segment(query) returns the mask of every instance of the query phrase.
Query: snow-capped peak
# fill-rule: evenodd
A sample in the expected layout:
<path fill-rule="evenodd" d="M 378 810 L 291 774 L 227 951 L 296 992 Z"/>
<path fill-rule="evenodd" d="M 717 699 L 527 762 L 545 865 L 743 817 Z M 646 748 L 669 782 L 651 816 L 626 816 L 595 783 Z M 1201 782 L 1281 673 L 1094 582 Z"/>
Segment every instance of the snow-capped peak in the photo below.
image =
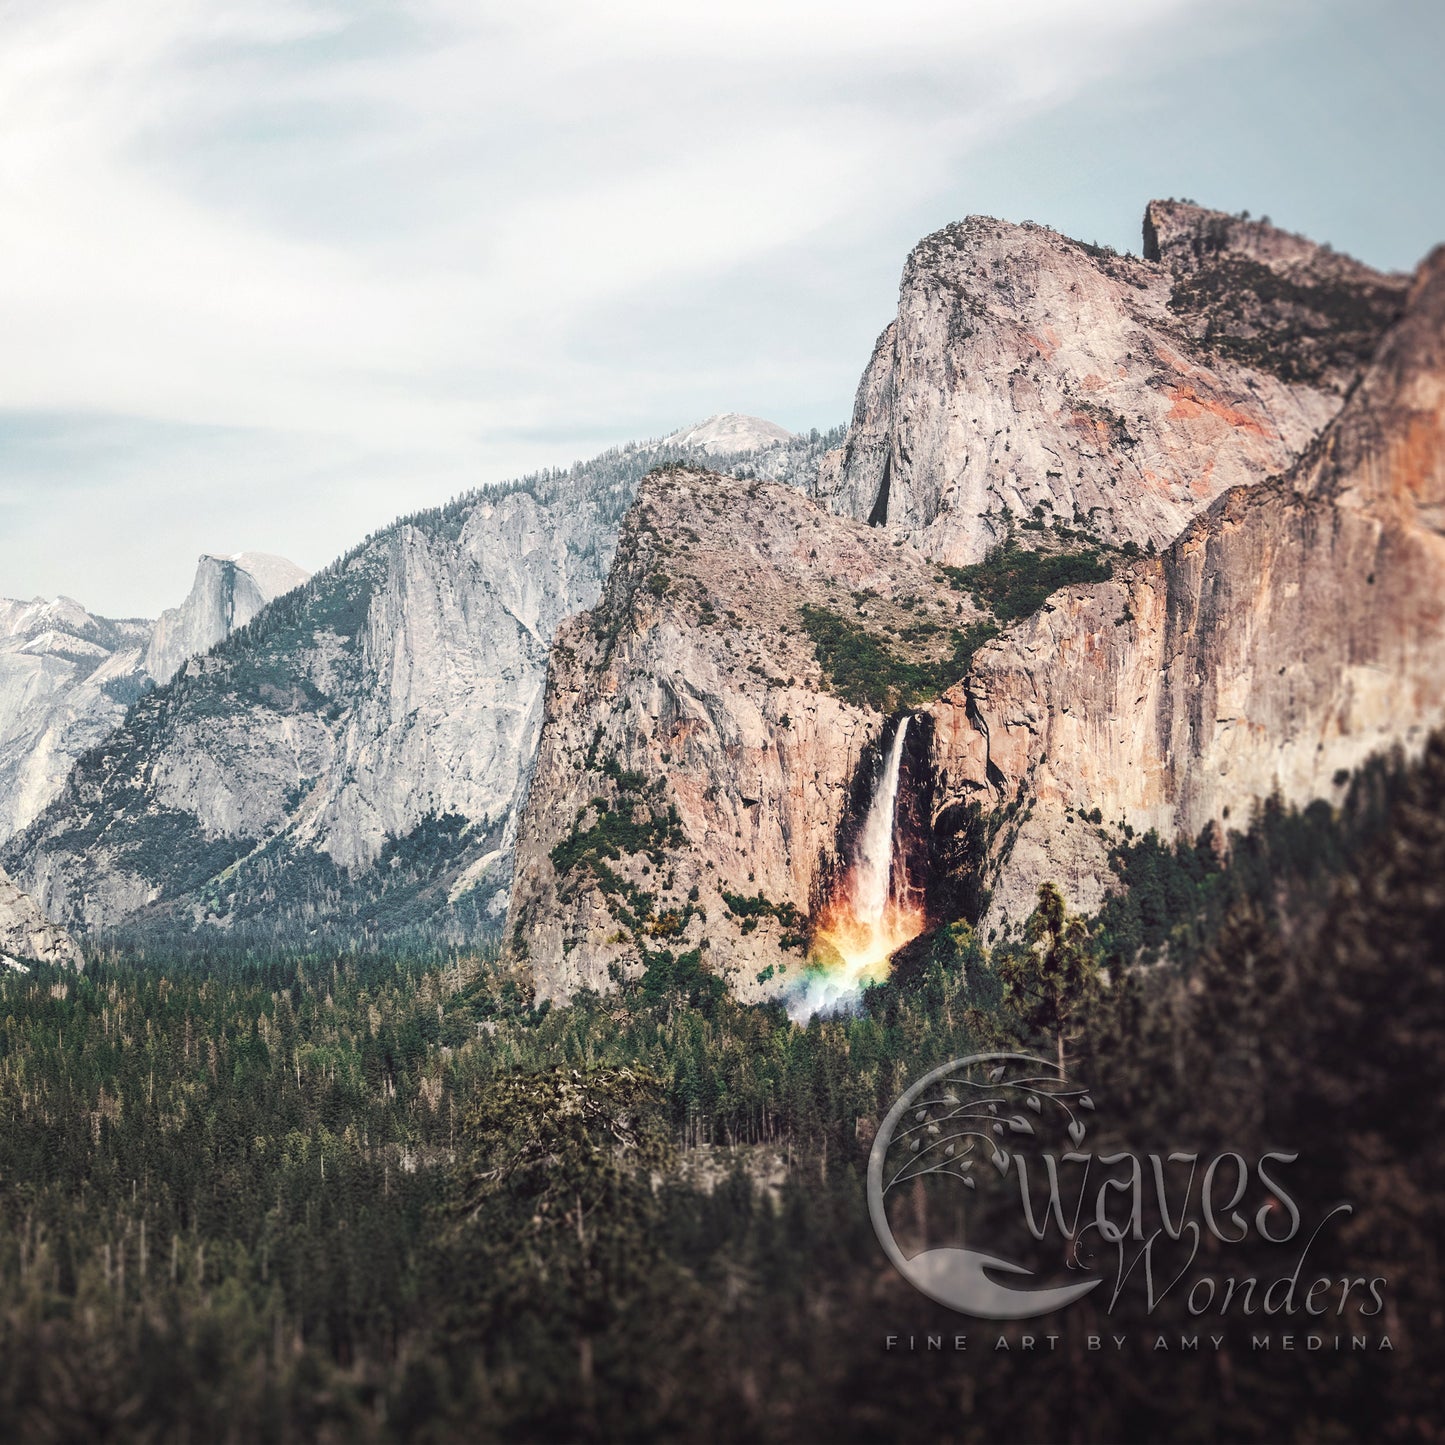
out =
<path fill-rule="evenodd" d="M 763 419 L 736 413 L 725 413 L 716 415 L 664 437 L 659 446 L 695 449 L 712 456 L 766 449 L 791 439 L 793 434 L 776 424 Z"/>

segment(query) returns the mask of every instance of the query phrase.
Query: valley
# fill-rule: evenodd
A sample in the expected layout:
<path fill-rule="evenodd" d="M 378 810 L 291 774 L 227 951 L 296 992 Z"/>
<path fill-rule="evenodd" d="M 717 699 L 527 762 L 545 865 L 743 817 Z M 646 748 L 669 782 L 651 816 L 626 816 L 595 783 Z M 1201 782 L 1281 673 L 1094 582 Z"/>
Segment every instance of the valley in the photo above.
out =
<path fill-rule="evenodd" d="M 106 620 L 65 599 L 0 605 L 0 1419 L 27 1438 L 364 1440 L 862 1439 L 1068 1437 L 1091 1389 L 1090 1439 L 1369 1439 L 1383 1407 L 1407 1439 L 1445 1389 L 1436 1355 L 1445 1050 L 1439 878 L 1445 852 L 1445 251 L 1408 276 L 1382 273 L 1260 220 L 1151 201 L 1137 256 L 978 216 L 924 237 L 905 260 L 897 310 L 865 365 L 848 426 L 802 434 L 736 412 L 400 517 L 313 575 L 258 553 L 202 557 L 190 598 L 155 622 Z M 1162 1361 L 1087 1348 L 1089 1337 L 1157 1333 L 1152 1301 L 1092 1299 L 1001 1332 L 986 1373 L 883 1342 L 960 1334 L 960 1318 L 880 1254 L 868 1183 L 908 1087 L 951 1058 L 1045 1064 L 1081 1098 L 1066 1139 L 1115 1158 L 1255 1159 L 1287 1142 L 1307 1206 L 1352 1205 L 1320 1268 L 1381 1285 L 1338 1307 L 1340 1334 L 1389 1331 L 1392 1350 L 1264 1355 L 1243 1316 L 1220 1321 L 1210 1351 Z M 946 1226 L 991 1238 L 1045 1111 L 1034 1079 L 1017 1107 L 952 1140 L 925 1106 L 907 1116 L 915 1153 L 947 1149 L 953 1196 L 908 1177 L 890 1207 L 911 1268 Z M 1256 1207 L 1230 1268 L 1278 1278 L 1276 1196 Z M 1036 1234 L 1047 1270 L 1093 1268 L 1081 1234 Z M 1065 1345 L 1049 1373 L 1019 1344 L 1046 1329 Z"/>

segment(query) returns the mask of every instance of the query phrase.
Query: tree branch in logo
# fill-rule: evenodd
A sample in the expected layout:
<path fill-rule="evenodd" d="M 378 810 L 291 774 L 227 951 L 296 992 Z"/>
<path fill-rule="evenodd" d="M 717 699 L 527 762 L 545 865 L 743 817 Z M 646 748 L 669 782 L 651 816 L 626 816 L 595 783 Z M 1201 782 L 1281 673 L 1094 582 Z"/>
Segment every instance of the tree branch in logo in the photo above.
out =
<path fill-rule="evenodd" d="M 975 1166 L 986 1160 L 1004 1178 L 1014 1162 L 1009 1145 L 1039 1137 L 1051 1122 L 1059 1124 L 1076 1150 L 1088 1131 L 1081 1115 L 1095 1108 L 1086 1088 L 1069 1085 L 1050 1062 L 1023 1054 L 991 1053 L 957 1059 L 931 1072 L 900 1096 L 880 1128 L 870 1155 L 867 1185 L 870 1217 L 882 1247 L 899 1272 L 926 1296 L 957 1311 L 987 1319 L 1022 1319 L 1046 1314 L 1072 1303 L 1102 1282 L 1098 1276 L 1066 1286 L 1017 1289 L 991 1278 L 989 1273 L 1031 1277 L 1033 1271 L 999 1256 L 959 1246 L 926 1249 L 910 1257 L 903 1254 L 887 1217 L 887 1195 L 904 1185 L 927 1178 L 955 1180 L 971 1192 L 978 1188 Z"/>

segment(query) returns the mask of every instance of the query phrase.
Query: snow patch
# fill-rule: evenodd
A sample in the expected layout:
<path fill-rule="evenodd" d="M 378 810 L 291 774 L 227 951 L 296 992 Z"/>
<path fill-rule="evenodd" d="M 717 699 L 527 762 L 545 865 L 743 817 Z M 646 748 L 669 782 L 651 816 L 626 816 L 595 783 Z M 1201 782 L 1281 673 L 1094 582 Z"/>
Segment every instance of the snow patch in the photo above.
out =
<path fill-rule="evenodd" d="M 664 437 L 657 447 L 698 449 L 707 455 L 722 455 L 770 448 L 793 439 L 793 434 L 775 423 L 759 418 L 736 413 L 727 413 L 716 415 Z"/>

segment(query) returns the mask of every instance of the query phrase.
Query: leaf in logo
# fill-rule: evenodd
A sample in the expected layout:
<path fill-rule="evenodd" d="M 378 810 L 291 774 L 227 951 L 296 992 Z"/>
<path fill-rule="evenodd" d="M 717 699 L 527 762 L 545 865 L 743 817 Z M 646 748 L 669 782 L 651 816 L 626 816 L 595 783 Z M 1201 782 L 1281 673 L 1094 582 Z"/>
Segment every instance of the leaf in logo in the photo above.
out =
<path fill-rule="evenodd" d="M 978 1178 L 991 1178 L 983 1162 L 987 1160 L 1006 1183 L 1012 1169 L 1014 1144 L 1025 1150 L 1039 1147 L 1039 1135 L 1057 1138 L 1058 1124 L 1065 1123 L 1073 1148 L 1081 1145 L 1088 1131 L 1073 1107 L 1094 1109 L 1082 1085 L 1070 1086 L 1061 1069 L 1055 1079 L 1050 1060 L 1018 1054 L 995 1054 L 956 1059 L 929 1072 L 899 1096 L 873 1140 L 868 1167 L 868 1210 L 879 1243 L 902 1276 L 929 1298 L 956 1311 L 989 1319 L 1025 1319 L 1048 1314 L 1104 1283 L 1102 1275 L 1054 1289 L 1010 1288 L 994 1276 L 999 1270 L 1027 1278 L 1033 1270 L 975 1249 L 938 1246 L 906 1258 L 886 1213 L 889 1190 L 931 1176 L 948 1189 L 960 1181 L 971 1191 L 989 1194 L 992 1188 L 978 1190 Z M 1075 1252 L 1069 1266 L 1091 1263 L 1084 1252 Z M 1049 1099 L 1062 1118 L 1041 1106 Z"/>

